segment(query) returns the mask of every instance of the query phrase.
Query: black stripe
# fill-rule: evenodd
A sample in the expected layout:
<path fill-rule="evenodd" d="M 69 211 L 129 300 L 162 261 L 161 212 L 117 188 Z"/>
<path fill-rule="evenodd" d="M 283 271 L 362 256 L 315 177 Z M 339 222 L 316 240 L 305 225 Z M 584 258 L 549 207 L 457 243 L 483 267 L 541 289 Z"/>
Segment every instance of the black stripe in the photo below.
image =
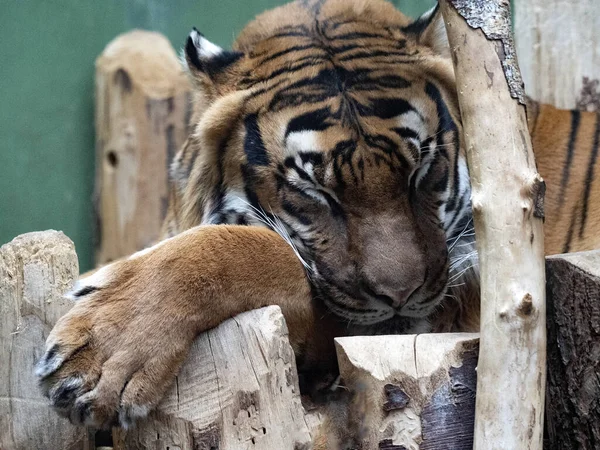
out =
<path fill-rule="evenodd" d="M 367 106 L 358 103 L 357 105 L 359 114 L 362 116 L 374 116 L 383 119 L 389 119 L 415 110 L 409 102 L 403 99 L 397 98 L 373 98 L 369 100 L 371 105 Z"/>
<path fill-rule="evenodd" d="M 74 297 L 81 297 L 90 294 L 99 290 L 101 289 L 95 286 L 86 286 L 81 289 L 73 294 Z"/>
<path fill-rule="evenodd" d="M 296 61 L 296 65 L 289 67 L 283 67 L 270 73 L 266 76 L 261 81 L 271 80 L 276 77 L 283 74 L 289 74 L 302 69 L 309 67 L 318 66 L 319 64 L 328 61 L 324 58 L 321 58 L 313 56 L 307 56 Z"/>
<path fill-rule="evenodd" d="M 225 69 L 236 62 L 244 56 L 244 54 L 240 52 L 224 51 L 216 55 L 203 59 L 205 69 L 209 76 L 214 76 L 220 73 Z"/>
<path fill-rule="evenodd" d="M 289 121 L 285 134 L 286 139 L 290 133 L 302 131 L 323 131 L 331 126 L 327 119 L 331 116 L 331 111 L 329 107 L 326 107 L 308 112 L 294 118 Z"/>
<path fill-rule="evenodd" d="M 579 208 L 579 202 L 577 202 L 577 203 L 573 209 L 571 216 L 571 220 L 567 234 L 566 240 L 565 244 L 563 248 L 563 253 L 569 253 L 571 246 L 574 230 L 576 224 L 577 218 L 577 211 Z"/>
<path fill-rule="evenodd" d="M 259 62 L 258 66 L 262 65 L 277 58 L 285 55 L 290 53 L 304 50 L 313 49 L 322 51 L 317 47 L 313 44 L 307 44 L 305 45 L 300 45 L 292 46 L 278 52 L 274 53 L 263 59 Z"/>
<path fill-rule="evenodd" d="M 397 128 L 393 128 L 392 131 L 393 131 L 403 138 L 411 138 L 416 140 L 420 142 L 420 138 L 418 133 L 415 131 L 409 128 L 405 127 L 399 127 Z"/>
<path fill-rule="evenodd" d="M 596 115 L 596 123 L 594 140 L 591 154 L 587 170 L 582 210 L 582 217 L 579 232 L 579 239 L 583 238 L 584 231 L 587 219 L 588 211 L 588 205 L 590 194 L 592 184 L 594 180 L 594 171 L 596 162 L 598 155 L 598 150 L 600 135 L 600 115 Z"/>
<path fill-rule="evenodd" d="M 372 58 L 380 56 L 385 56 L 386 58 L 390 58 L 395 56 L 399 56 L 403 57 L 405 56 L 409 56 L 409 53 L 401 51 L 379 50 L 372 51 L 363 51 L 348 55 L 338 58 L 338 62 L 346 62 L 351 61 L 357 59 L 368 58 Z"/>
<path fill-rule="evenodd" d="M 258 118 L 257 114 L 248 115 L 245 120 L 246 135 L 244 141 L 244 149 L 249 165 L 257 165 L 264 166 L 269 164 L 269 157 L 263 142 L 258 125 Z"/>
<path fill-rule="evenodd" d="M 312 225 L 312 220 L 305 215 L 304 209 L 297 205 L 296 205 L 289 201 L 283 200 L 281 204 L 282 209 L 295 218 L 304 226 Z"/>
<path fill-rule="evenodd" d="M 268 37 L 267 40 L 290 37 L 310 37 L 311 35 L 310 31 L 304 24 L 299 26 L 290 26 L 282 27 L 279 32 Z"/>
<path fill-rule="evenodd" d="M 456 133 L 458 129 L 448 109 L 438 88 L 431 82 L 426 82 L 425 92 L 436 105 L 438 120 L 438 128 L 436 132 L 436 147 L 444 143 L 442 140 L 442 132 L 452 131 Z M 455 207 L 455 201 L 458 196 L 459 185 L 457 181 L 458 167 L 459 143 L 457 133 L 452 138 L 453 143 L 455 144 L 453 188 L 453 194 L 450 200 L 449 204 L 450 210 Z M 447 154 L 445 148 L 440 146 L 437 150 L 440 152 Z"/>
<path fill-rule="evenodd" d="M 559 207 L 563 205 L 564 199 L 564 194 L 570 175 L 570 171 L 574 154 L 578 130 L 580 122 L 580 112 L 575 110 L 571 111 L 571 130 L 568 143 L 566 160 L 563 166 L 563 171 L 559 196 Z"/>
<path fill-rule="evenodd" d="M 425 87 L 425 91 L 428 96 L 436 105 L 438 118 L 439 122 L 438 129 L 438 136 L 440 131 L 453 131 L 458 129 L 452 118 L 440 92 L 438 88 L 431 82 L 427 82 Z"/>
<path fill-rule="evenodd" d="M 330 36 L 330 39 L 335 40 L 351 40 L 355 39 L 374 38 L 379 38 L 391 40 L 390 36 L 386 34 L 371 33 L 365 32 L 350 32 L 348 33 L 340 34 L 338 35 Z"/>
<path fill-rule="evenodd" d="M 202 71 L 205 69 L 198 55 L 197 49 L 191 36 L 188 36 L 185 47 L 185 51 L 188 58 L 191 64 L 199 70 Z M 196 27 L 192 28 L 197 32 Z"/>
<path fill-rule="evenodd" d="M 274 83 L 269 86 L 254 90 L 246 99 L 246 103 L 249 100 L 259 96 L 260 95 L 267 93 L 272 90 L 277 88 L 287 80 L 281 80 L 275 83 Z M 243 80 L 244 88 L 250 88 L 259 83 L 264 82 L 263 80 Z"/>

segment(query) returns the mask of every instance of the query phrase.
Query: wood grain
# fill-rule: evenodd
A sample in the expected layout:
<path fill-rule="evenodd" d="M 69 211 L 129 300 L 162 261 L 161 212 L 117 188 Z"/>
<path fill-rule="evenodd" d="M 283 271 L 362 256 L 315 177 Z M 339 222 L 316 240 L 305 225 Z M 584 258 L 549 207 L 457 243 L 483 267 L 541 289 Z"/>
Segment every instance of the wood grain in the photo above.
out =
<path fill-rule="evenodd" d="M 471 200 L 479 261 L 481 289 L 481 333 L 476 406 L 474 449 L 521 449 L 538 450 L 542 448 L 546 363 L 546 327 L 543 216 L 544 183 L 537 171 L 521 95 L 514 90 L 519 88 L 518 66 L 515 61 L 510 34 L 510 12 L 508 0 L 445 0 L 440 3 L 446 26 L 454 65 L 463 132 L 462 144 L 467 158 L 472 190 Z"/>
<path fill-rule="evenodd" d="M 95 116 L 96 138 L 96 219 L 98 238 L 96 249 L 96 264 L 102 265 L 147 247 L 158 239 L 166 212 L 168 197 L 168 167 L 174 155 L 184 143 L 188 133 L 187 127 L 190 113 L 189 84 L 176 55 L 168 40 L 158 33 L 136 30 L 119 36 L 109 43 L 96 62 L 96 107 Z"/>
<path fill-rule="evenodd" d="M 150 419 L 129 433 L 115 431 L 115 449 L 148 449 L 165 450 L 176 447 L 182 450 L 219 448 L 231 450 L 260 448 L 266 450 L 311 448 L 311 434 L 315 431 L 313 418 L 307 418 L 301 403 L 294 355 L 287 337 L 287 328 L 279 307 L 273 306 L 241 314 L 225 322 L 218 327 L 198 337 L 186 362 L 170 392 Z"/>
<path fill-rule="evenodd" d="M 598 111 L 600 107 L 600 50 L 600 12 L 597 0 L 514 0 L 514 28 L 517 52 L 527 94 L 538 101 L 551 104 L 560 108 Z"/>
<path fill-rule="evenodd" d="M 546 422 L 549 438 L 544 448 L 551 450 L 564 450 L 575 449 L 590 450 L 599 448 L 600 444 L 600 251 L 595 251 L 553 256 L 548 258 L 546 264 L 548 314 L 548 379 L 546 409 Z"/>
<path fill-rule="evenodd" d="M 90 448 L 86 429 L 72 426 L 67 420 L 58 416 L 48 405 L 48 401 L 41 393 L 34 375 L 34 365 L 45 349 L 45 340 L 55 321 L 70 309 L 72 303 L 61 296 L 69 288 L 78 275 L 78 262 L 73 243 L 62 232 L 46 231 L 23 234 L 0 248 L 0 449 L 5 450 L 57 449 L 73 450 Z"/>
<path fill-rule="evenodd" d="M 349 337 L 336 339 L 342 384 L 351 392 L 346 424 L 338 424 L 336 431 L 337 445 L 341 443 L 351 448 L 370 449 L 420 450 L 433 449 L 471 450 L 473 444 L 473 429 L 475 406 L 476 372 L 478 349 L 478 335 L 453 333 L 394 336 Z M 332 449 L 342 447 L 330 445 Z"/>

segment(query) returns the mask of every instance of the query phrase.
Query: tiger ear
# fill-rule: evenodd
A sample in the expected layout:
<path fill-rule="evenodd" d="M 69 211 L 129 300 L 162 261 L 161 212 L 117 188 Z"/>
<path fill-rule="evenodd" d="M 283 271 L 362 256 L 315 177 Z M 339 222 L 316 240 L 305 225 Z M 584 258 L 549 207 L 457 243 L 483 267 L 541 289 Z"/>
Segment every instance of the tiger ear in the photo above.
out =
<path fill-rule="evenodd" d="M 209 41 L 194 27 L 190 33 L 187 39 L 184 50 L 185 61 L 188 69 L 194 78 L 200 78 L 201 81 L 214 81 L 217 76 L 225 71 L 243 56 L 242 52 L 226 51 Z"/>
<path fill-rule="evenodd" d="M 411 34 L 415 36 L 419 44 L 432 48 L 436 53 L 446 57 L 450 57 L 450 48 L 443 18 L 439 5 L 437 5 L 425 13 L 409 25 L 402 30 L 407 34 Z"/>

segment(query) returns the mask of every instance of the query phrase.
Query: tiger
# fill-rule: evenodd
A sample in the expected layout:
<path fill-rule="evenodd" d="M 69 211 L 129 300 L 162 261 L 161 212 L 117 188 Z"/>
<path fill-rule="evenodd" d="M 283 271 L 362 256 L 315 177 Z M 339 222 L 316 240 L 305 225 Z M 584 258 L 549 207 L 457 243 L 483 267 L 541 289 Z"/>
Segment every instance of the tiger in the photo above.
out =
<path fill-rule="evenodd" d="M 194 86 L 190 136 L 172 162 L 169 207 L 161 242 L 80 279 L 66 296 L 76 303 L 51 331 L 35 372 L 52 407 L 75 423 L 104 428 L 115 424 L 128 428 L 156 406 L 175 377 L 196 335 L 243 311 L 278 304 L 286 320 L 299 371 L 336 370 L 334 336 L 427 332 L 437 330 L 471 331 L 478 328 L 477 294 L 479 281 L 475 233 L 470 202 L 471 190 L 453 68 L 442 18 L 438 6 L 412 21 L 385 0 L 298 0 L 263 13 L 244 28 L 230 51 L 223 50 L 193 28 L 183 48 L 184 65 Z M 594 184 L 600 127 L 597 114 L 561 111 L 531 101 L 528 115 L 539 171 L 549 184 L 546 206 L 546 251 L 552 253 L 590 249 L 600 246 L 599 188 Z"/>

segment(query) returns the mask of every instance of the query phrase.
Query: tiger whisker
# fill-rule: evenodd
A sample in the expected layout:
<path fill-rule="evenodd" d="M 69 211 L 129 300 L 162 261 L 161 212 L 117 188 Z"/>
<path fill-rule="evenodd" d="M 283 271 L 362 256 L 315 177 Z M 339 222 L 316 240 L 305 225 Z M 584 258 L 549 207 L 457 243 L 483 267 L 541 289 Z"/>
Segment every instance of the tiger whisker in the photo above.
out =
<path fill-rule="evenodd" d="M 299 260 L 307 271 L 309 277 L 313 269 L 304 259 L 301 255 L 296 245 L 291 238 L 285 226 L 277 216 L 275 216 L 270 208 L 272 219 L 262 209 L 259 209 L 242 198 L 238 197 L 238 199 L 247 205 L 250 209 L 249 213 L 258 221 L 266 225 L 282 237 L 290 246 Z"/>

